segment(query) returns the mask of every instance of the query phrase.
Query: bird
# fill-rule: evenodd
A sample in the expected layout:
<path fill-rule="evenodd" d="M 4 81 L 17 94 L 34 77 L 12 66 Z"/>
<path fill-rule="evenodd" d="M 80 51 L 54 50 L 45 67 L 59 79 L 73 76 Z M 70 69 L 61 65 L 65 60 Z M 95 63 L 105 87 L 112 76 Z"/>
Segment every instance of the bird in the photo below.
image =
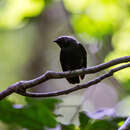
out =
<path fill-rule="evenodd" d="M 74 37 L 70 36 L 60 36 L 56 38 L 56 40 L 52 41 L 56 43 L 57 43 L 60 48 L 60 62 L 63 72 L 66 71 L 72 71 L 77 69 L 86 68 L 87 66 L 87 53 L 85 49 L 82 44 L 77 41 Z M 83 80 L 85 76 L 83 73 L 82 75 L 78 76 L 77 76 L 66 78 L 69 83 L 72 84 L 79 84 L 80 82 L 80 77 Z"/>

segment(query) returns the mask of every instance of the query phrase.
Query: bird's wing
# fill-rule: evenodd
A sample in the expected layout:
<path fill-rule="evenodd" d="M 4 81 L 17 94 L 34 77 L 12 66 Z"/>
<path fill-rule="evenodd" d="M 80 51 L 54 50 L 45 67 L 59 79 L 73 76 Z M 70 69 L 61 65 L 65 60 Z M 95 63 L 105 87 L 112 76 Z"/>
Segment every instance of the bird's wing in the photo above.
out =
<path fill-rule="evenodd" d="M 62 49 L 60 53 L 60 61 L 62 68 L 63 71 L 66 71 L 71 70 L 71 67 L 68 63 L 69 54 L 66 53 L 64 49 Z"/>
<path fill-rule="evenodd" d="M 83 59 L 83 64 L 82 64 L 85 69 L 87 65 L 87 53 L 85 49 L 82 44 L 78 43 L 80 44 L 78 44 L 80 49 L 82 53 Z M 80 76 L 82 80 L 83 78 L 84 80 L 85 75 L 84 74 Z"/>
<path fill-rule="evenodd" d="M 87 53 L 85 49 L 82 44 L 78 43 L 80 44 L 78 44 L 83 56 L 83 67 L 86 68 L 87 66 Z"/>

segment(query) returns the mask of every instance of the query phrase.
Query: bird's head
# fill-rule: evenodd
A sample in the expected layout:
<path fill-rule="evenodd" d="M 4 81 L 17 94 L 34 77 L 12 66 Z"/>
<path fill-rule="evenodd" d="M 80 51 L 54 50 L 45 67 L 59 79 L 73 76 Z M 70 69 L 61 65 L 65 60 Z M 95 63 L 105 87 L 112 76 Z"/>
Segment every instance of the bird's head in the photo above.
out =
<path fill-rule="evenodd" d="M 73 37 L 71 36 L 63 36 L 56 38 L 56 40 L 52 41 L 58 44 L 61 48 L 70 46 L 74 44 L 78 44 L 77 40 Z"/>

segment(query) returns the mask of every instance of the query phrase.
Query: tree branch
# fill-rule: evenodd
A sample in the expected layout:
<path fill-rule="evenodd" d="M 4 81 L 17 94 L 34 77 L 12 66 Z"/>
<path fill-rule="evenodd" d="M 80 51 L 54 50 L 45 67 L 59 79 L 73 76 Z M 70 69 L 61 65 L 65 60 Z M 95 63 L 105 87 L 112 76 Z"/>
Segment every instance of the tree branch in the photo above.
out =
<path fill-rule="evenodd" d="M 62 95 L 72 93 L 70 92 L 76 91 L 80 89 L 86 88 L 98 83 L 104 79 L 113 75 L 113 73 L 114 73 L 120 70 L 125 68 L 130 67 L 130 65 L 129 63 L 115 68 L 111 70 L 107 73 L 92 80 L 85 84 L 80 85 L 76 85 L 75 87 L 65 90 L 53 92 L 45 93 L 36 93 L 26 92 L 27 89 L 30 88 L 34 87 L 39 84 L 51 79 L 57 79 L 70 77 L 77 76 L 83 74 L 90 74 L 95 73 L 108 68 L 115 65 L 122 63 L 125 63 L 130 61 L 130 56 L 126 56 L 124 57 L 118 58 L 114 60 L 109 61 L 109 62 L 97 65 L 93 67 L 86 68 L 73 71 L 59 72 L 48 71 L 44 74 L 32 80 L 24 81 L 20 81 L 10 86 L 6 89 L 1 92 L 0 93 L 0 100 L 1 100 L 15 92 L 16 93 L 17 93 L 24 96 L 35 97 L 49 97 Z"/>
<path fill-rule="evenodd" d="M 129 130 L 130 126 L 130 117 L 128 117 L 126 121 L 124 123 L 118 130 Z"/>
<path fill-rule="evenodd" d="M 76 85 L 75 87 L 60 91 L 51 92 L 47 93 L 35 93 L 29 92 L 21 93 L 21 95 L 31 97 L 50 97 L 62 95 L 68 94 L 81 89 L 87 88 L 100 82 L 104 79 L 109 77 L 113 75 L 114 73 L 120 70 L 125 68 L 130 67 L 130 63 L 123 65 L 119 67 L 117 67 L 113 69 L 111 69 L 108 73 L 104 74 L 103 75 L 98 77 L 93 80 L 92 80 L 85 84 L 80 85 Z"/>

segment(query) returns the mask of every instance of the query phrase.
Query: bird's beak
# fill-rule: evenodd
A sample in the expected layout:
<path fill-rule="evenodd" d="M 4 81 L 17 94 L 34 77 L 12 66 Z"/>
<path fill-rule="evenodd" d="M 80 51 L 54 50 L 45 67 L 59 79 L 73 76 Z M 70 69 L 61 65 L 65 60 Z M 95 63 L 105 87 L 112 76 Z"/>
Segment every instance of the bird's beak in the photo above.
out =
<path fill-rule="evenodd" d="M 55 43 L 57 43 L 57 40 L 52 41 Z"/>

